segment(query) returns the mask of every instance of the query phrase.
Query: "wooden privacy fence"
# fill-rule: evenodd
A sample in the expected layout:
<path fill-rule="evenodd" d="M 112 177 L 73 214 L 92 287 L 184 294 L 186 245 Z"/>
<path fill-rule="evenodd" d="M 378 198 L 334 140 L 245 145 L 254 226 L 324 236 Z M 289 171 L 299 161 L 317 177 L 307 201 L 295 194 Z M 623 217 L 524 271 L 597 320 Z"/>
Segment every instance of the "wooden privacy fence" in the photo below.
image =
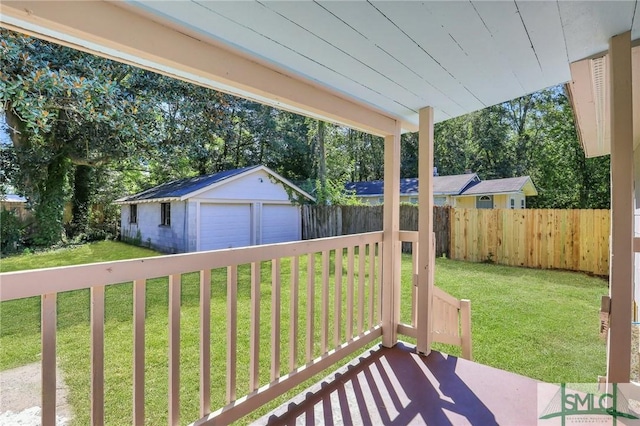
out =
<path fill-rule="evenodd" d="M 511 210 L 507 209 L 451 209 L 451 237 L 450 258 L 475 262 L 494 262 L 499 264 L 548 269 L 562 269 L 587 272 L 599 275 L 609 275 L 609 247 L 610 215 L 609 210 L 568 210 L 534 209 Z"/>
<path fill-rule="evenodd" d="M 381 231 L 383 227 L 383 205 L 369 206 L 329 206 L 303 205 L 302 210 L 302 239 L 311 239 Z M 442 207 L 434 206 L 434 231 L 436 235 L 436 256 L 449 256 L 450 238 L 450 207 Z M 400 208 L 400 229 L 406 231 L 418 231 L 418 206 L 403 204 Z M 411 244 L 405 242 L 402 249 L 406 253 L 411 253 Z"/>

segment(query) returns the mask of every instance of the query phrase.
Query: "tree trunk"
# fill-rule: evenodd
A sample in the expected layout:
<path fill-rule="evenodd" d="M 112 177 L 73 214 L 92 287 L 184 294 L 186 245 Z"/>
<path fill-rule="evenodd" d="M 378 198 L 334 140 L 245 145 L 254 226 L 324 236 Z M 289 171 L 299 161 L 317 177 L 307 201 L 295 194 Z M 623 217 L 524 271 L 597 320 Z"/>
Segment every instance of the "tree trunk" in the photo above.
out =
<path fill-rule="evenodd" d="M 47 168 L 47 176 L 40 186 L 40 196 L 35 208 L 36 229 L 33 240 L 35 244 L 40 246 L 49 247 L 58 243 L 62 240 L 63 234 L 63 220 L 65 197 L 65 189 L 67 182 L 67 174 L 69 162 L 67 158 L 63 156 L 56 156 L 49 164 Z"/>
<path fill-rule="evenodd" d="M 326 159 L 325 136 L 325 122 L 318 120 L 318 129 L 317 133 L 318 145 L 319 162 L 318 169 L 318 178 L 320 182 L 320 192 L 322 195 L 322 201 L 325 205 L 327 201 L 326 184 L 326 177 L 327 173 L 326 168 Z"/>
<path fill-rule="evenodd" d="M 89 221 L 91 189 L 91 185 L 93 177 L 93 169 L 85 165 L 77 165 L 75 169 L 74 180 L 74 189 L 72 201 L 72 218 L 70 230 L 70 237 L 75 237 L 87 232 L 89 228 Z"/>

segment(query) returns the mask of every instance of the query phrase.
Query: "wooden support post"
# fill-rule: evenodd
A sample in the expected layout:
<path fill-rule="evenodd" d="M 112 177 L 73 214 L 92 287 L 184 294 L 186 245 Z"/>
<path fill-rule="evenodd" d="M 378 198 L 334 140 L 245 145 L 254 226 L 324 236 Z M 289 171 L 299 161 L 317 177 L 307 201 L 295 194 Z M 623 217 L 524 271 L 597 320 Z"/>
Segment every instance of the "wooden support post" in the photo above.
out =
<path fill-rule="evenodd" d="M 630 379 L 631 330 L 633 289 L 633 212 L 633 147 L 631 47 L 630 31 L 611 38 L 609 51 L 610 87 L 611 161 L 611 242 L 610 287 L 611 306 L 610 327 L 607 349 L 607 379 L 609 383 L 627 383 Z"/>
<path fill-rule="evenodd" d="M 382 323 L 383 333 L 382 344 L 386 347 L 393 347 L 397 342 L 397 328 L 400 317 L 399 307 L 400 299 L 400 255 L 398 251 L 399 245 L 399 213 L 400 157 L 400 123 L 396 122 L 395 134 L 386 136 L 384 142 L 384 190 L 383 225 L 383 269 L 382 292 Z"/>
<path fill-rule="evenodd" d="M 434 139 L 434 116 L 432 107 L 426 107 L 419 110 L 419 161 L 418 165 L 419 173 L 419 217 L 418 228 L 419 232 L 418 241 L 418 279 L 417 302 L 417 352 L 427 356 L 431 350 L 433 283 L 433 273 L 435 266 L 432 261 L 436 257 L 432 254 L 433 248 L 433 161 Z"/>

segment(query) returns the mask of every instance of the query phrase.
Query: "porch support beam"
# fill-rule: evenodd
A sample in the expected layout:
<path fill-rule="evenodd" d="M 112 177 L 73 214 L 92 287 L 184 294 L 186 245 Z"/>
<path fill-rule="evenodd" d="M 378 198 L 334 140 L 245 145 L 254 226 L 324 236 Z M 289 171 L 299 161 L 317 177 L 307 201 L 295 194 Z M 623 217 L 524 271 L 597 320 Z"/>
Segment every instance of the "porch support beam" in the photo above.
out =
<path fill-rule="evenodd" d="M 400 319 L 400 266 L 401 260 L 399 250 L 400 245 L 399 238 L 400 170 L 400 142 L 401 134 L 400 123 L 397 122 L 393 133 L 385 137 L 384 142 L 384 196 L 383 219 L 383 262 L 382 297 L 382 325 L 383 333 L 382 344 L 386 347 L 393 347 L 397 342 L 397 329 Z"/>
<path fill-rule="evenodd" d="M 431 350 L 432 310 L 434 272 L 435 266 L 432 262 L 435 257 L 433 253 L 433 195 L 434 129 L 434 115 L 432 107 L 426 107 L 419 110 L 419 152 L 418 167 L 419 185 L 418 260 L 417 322 L 416 326 L 418 331 L 417 344 L 417 352 L 427 356 Z"/>
<path fill-rule="evenodd" d="M 633 289 L 633 224 L 634 220 L 633 197 L 633 125 L 632 100 L 631 40 L 629 31 L 611 38 L 609 45 L 610 74 L 611 166 L 611 239 L 610 284 L 611 309 L 610 324 L 607 348 L 607 382 L 612 383 L 627 383 L 630 379 L 631 330 Z"/>
<path fill-rule="evenodd" d="M 332 90 L 254 58 L 194 31 L 190 31 L 168 20 L 160 22 L 160 16 L 149 16 L 141 9 L 123 2 L 89 1 L 20 1 L 2 0 L 0 26 L 101 56 L 245 98 L 322 120 L 337 123 L 380 136 L 393 134 L 396 120 L 384 113 Z"/>

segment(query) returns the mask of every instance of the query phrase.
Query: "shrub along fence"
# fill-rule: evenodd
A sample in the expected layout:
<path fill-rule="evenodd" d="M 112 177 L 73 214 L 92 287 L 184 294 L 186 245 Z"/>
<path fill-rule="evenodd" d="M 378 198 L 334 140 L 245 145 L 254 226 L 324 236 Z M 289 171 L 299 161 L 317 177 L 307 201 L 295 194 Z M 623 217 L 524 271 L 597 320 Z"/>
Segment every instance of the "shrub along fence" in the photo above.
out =
<path fill-rule="evenodd" d="M 546 269 L 562 269 L 587 272 L 599 275 L 609 275 L 609 245 L 610 217 L 609 210 L 499 209 L 455 209 L 447 207 L 434 207 L 434 231 L 436 235 L 436 256 L 444 255 L 452 259 Z M 303 206 L 303 238 L 308 239 L 382 230 L 382 206 Z M 417 230 L 418 218 L 417 206 L 401 204 L 400 221 L 400 230 Z M 410 244 L 403 244 L 403 252 L 410 252 Z"/>

